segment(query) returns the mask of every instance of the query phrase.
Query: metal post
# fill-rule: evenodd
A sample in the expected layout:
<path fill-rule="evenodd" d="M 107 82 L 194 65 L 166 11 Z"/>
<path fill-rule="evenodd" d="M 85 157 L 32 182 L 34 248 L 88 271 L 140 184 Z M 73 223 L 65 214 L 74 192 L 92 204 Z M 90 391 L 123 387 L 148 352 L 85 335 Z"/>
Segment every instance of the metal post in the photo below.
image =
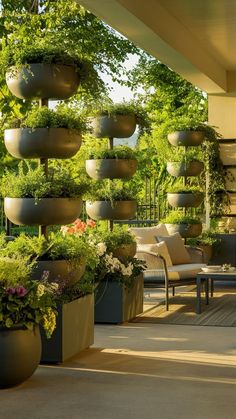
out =
<path fill-rule="evenodd" d="M 46 178 L 48 175 L 48 159 L 46 158 L 41 158 L 39 163 L 42 167 L 44 171 Z M 39 226 L 39 236 L 44 235 L 46 238 L 48 233 L 47 230 L 47 226 Z M 43 106 L 48 107 L 48 99 L 42 98 L 39 101 L 39 106 L 41 107 Z"/>

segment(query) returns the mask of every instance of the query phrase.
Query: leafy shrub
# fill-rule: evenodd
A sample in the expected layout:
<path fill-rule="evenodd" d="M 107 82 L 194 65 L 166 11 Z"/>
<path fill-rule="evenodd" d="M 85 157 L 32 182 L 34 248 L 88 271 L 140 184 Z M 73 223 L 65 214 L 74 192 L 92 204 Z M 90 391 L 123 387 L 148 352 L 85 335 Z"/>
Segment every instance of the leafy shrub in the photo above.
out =
<path fill-rule="evenodd" d="M 122 146 L 112 149 L 104 149 L 92 151 L 90 152 L 89 159 L 135 159 L 136 155 L 134 151 L 130 148 L 126 146 Z"/>
<path fill-rule="evenodd" d="M 201 223 L 201 220 L 199 218 L 193 217 L 186 215 L 179 211 L 171 211 L 165 218 L 161 220 L 162 223 L 167 224 L 188 224 L 186 225 L 192 224 L 196 224 Z"/>

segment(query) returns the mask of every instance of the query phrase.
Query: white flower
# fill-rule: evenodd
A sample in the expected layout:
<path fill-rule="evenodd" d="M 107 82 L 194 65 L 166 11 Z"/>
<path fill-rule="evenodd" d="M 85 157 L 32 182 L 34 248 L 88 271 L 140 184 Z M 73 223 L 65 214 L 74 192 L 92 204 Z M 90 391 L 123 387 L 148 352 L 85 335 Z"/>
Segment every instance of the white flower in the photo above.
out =
<path fill-rule="evenodd" d="M 103 256 L 106 251 L 107 247 L 106 247 L 105 243 L 101 243 L 103 242 L 99 243 L 98 243 L 96 247 L 97 247 L 97 255 L 99 256 Z"/>
<path fill-rule="evenodd" d="M 125 276 L 131 276 L 133 272 L 133 267 L 132 263 L 129 263 L 127 267 L 126 266 L 122 264 L 121 269 L 122 274 Z"/>

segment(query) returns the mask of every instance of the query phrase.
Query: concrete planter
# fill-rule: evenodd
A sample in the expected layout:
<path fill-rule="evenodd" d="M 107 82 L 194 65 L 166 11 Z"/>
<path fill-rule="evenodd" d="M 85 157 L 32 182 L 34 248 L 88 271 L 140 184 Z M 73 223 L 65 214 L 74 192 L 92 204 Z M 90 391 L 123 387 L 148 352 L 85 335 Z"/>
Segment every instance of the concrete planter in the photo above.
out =
<path fill-rule="evenodd" d="M 135 200 L 129 201 L 112 201 L 114 202 L 106 201 L 96 201 L 92 202 L 86 201 L 86 211 L 90 218 L 97 220 L 125 220 L 130 219 L 134 217 L 137 210 L 137 204 Z"/>
<path fill-rule="evenodd" d="M 191 146 L 198 146 L 203 142 L 204 138 L 204 133 L 200 131 L 195 131 L 188 130 L 184 131 L 176 131 L 172 133 L 168 134 L 168 140 L 171 145 L 176 146 L 186 146 L 184 147 Z"/>
<path fill-rule="evenodd" d="M 33 63 L 25 67 L 23 66 L 18 69 L 13 67 L 6 73 L 6 82 L 9 89 L 14 96 L 23 99 L 39 99 L 43 98 L 54 99 L 66 99 L 76 93 L 80 81 L 75 66 L 69 65 L 50 64 L 44 63 Z"/>
<path fill-rule="evenodd" d="M 64 304 L 58 307 L 57 325 L 51 339 L 47 339 L 43 330 L 41 328 L 42 344 L 42 353 L 41 362 L 61 363 L 82 351 L 94 343 L 94 296 L 92 293 L 68 303 Z"/>
<path fill-rule="evenodd" d="M 9 153 L 14 157 L 23 159 L 34 158 L 53 158 L 64 159 L 73 157 L 81 147 L 81 136 L 79 132 L 75 130 L 70 130 L 62 128 L 38 128 L 34 129 L 28 128 L 19 128 L 17 129 L 11 129 L 5 130 L 4 137 L 5 145 Z"/>
<path fill-rule="evenodd" d="M 184 193 L 168 193 L 167 196 L 168 203 L 173 207 L 198 207 L 202 202 L 204 198 L 204 194 L 200 192 L 188 192 Z"/>
<path fill-rule="evenodd" d="M 111 138 L 128 138 L 133 135 L 136 128 L 136 119 L 135 115 L 120 115 L 103 115 L 96 117 L 91 120 L 91 124 L 93 135 L 98 138 L 102 138 L 106 137 Z"/>
<path fill-rule="evenodd" d="M 49 272 L 49 278 L 48 278 L 50 282 L 54 282 L 56 280 L 66 280 L 66 286 L 71 286 L 78 282 L 81 278 L 85 271 L 85 263 L 81 261 L 81 265 L 75 268 L 66 260 L 46 260 L 44 261 L 38 261 L 34 269 L 33 268 L 32 276 L 34 279 L 41 280 L 44 272 L 47 271 Z"/>
<path fill-rule="evenodd" d="M 173 234 L 177 232 L 184 238 L 192 238 L 197 237 L 201 234 L 202 230 L 202 224 L 200 223 L 196 224 L 165 224 L 169 234 Z"/>
<path fill-rule="evenodd" d="M 100 283 L 96 291 L 95 298 L 95 323 L 122 323 L 128 321 L 143 312 L 143 275 L 141 274 L 135 280 L 131 288 L 127 288 L 115 281 L 105 281 Z"/>
<path fill-rule="evenodd" d="M 131 178 L 136 171 L 137 167 L 137 160 L 133 159 L 95 159 L 91 160 L 86 160 L 86 170 L 88 175 L 92 178 L 97 180 L 106 178 L 111 179 L 119 178 L 120 179 L 127 179 Z"/>
<path fill-rule="evenodd" d="M 168 162 L 167 165 L 167 169 L 168 173 L 172 176 L 178 177 L 183 176 L 198 176 L 203 171 L 204 167 L 204 163 L 197 160 L 196 160 L 185 163 L 181 162 Z"/>
<path fill-rule="evenodd" d="M 82 200 L 79 198 L 43 198 L 39 200 L 35 200 L 34 198 L 10 198 L 6 197 L 4 200 L 4 210 L 7 218 L 13 223 L 17 225 L 60 225 L 72 223 L 74 221 L 79 217 L 82 207 Z"/>
<path fill-rule="evenodd" d="M 16 386 L 27 380 L 34 372 L 39 365 L 41 354 L 41 341 L 38 325 L 32 331 L 24 328 L 17 327 L 8 329 L 6 328 L 0 328 L 0 389 Z"/>

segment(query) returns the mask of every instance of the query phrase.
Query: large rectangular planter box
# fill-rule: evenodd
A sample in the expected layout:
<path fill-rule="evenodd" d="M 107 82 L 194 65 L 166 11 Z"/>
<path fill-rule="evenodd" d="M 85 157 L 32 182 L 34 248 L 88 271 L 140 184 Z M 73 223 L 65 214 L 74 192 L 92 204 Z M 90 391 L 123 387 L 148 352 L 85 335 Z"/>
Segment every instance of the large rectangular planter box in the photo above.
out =
<path fill-rule="evenodd" d="M 42 353 L 41 362 L 60 363 L 68 359 L 77 354 L 81 351 L 87 348 L 94 343 L 94 294 L 89 294 L 71 302 L 62 305 L 58 307 L 57 326 L 51 338 L 47 339 L 44 333 L 41 330 L 42 342 Z"/>
<path fill-rule="evenodd" d="M 116 281 L 105 281 L 100 283 L 95 294 L 95 323 L 114 323 L 112 324 L 122 323 L 130 320 L 143 312 L 143 288 L 144 284 L 143 279 L 143 275 L 139 275 L 134 282 L 132 287 L 128 288 Z"/>
<path fill-rule="evenodd" d="M 236 234 L 229 234 L 223 233 L 221 234 L 219 233 L 214 235 L 221 240 L 219 247 L 213 256 L 209 263 L 210 264 L 217 265 L 226 264 L 231 264 L 232 266 L 236 266 Z"/>

